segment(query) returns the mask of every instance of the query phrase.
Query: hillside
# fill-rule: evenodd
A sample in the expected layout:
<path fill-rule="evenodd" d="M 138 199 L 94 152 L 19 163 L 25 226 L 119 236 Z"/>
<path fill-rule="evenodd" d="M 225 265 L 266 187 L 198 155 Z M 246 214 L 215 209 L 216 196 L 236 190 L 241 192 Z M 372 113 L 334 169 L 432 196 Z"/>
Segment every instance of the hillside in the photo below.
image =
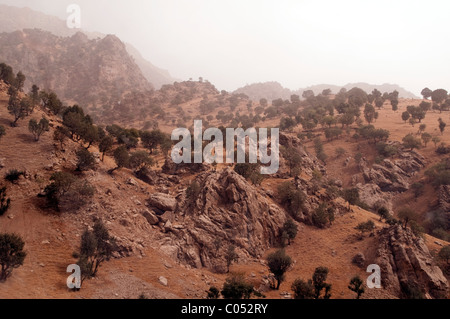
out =
<path fill-rule="evenodd" d="M 102 39 L 90 40 L 83 33 L 77 33 L 70 37 L 59 37 L 47 32 L 35 29 L 26 29 L 22 31 L 0 34 L 0 59 L 10 65 L 15 69 L 27 74 L 26 91 L 34 84 L 38 83 L 41 89 L 55 91 L 64 101 L 87 105 L 115 96 L 118 100 L 123 93 L 133 90 L 147 91 L 153 88 L 145 78 L 137 65 L 127 52 L 124 44 L 115 36 L 109 35 Z"/>
<path fill-rule="evenodd" d="M 0 298 L 137 298 L 142 295 L 148 298 L 205 298 L 209 286 L 221 287 L 226 278 L 224 254 L 230 245 L 235 245 L 239 259 L 231 265 L 230 271 L 244 271 L 247 279 L 269 298 L 285 298 L 294 280 L 310 278 L 315 267 L 326 266 L 330 271 L 328 280 L 332 285 L 332 298 L 355 298 L 347 286 L 354 274 L 366 278 L 365 265 L 378 262 L 387 275 L 383 280 L 383 289 L 368 290 L 362 298 L 404 298 L 404 288 L 399 289 L 399 283 L 405 284 L 405 273 L 414 272 L 412 285 L 420 285 L 427 297 L 442 297 L 449 284 L 436 265 L 435 253 L 447 242 L 425 235 L 423 240 L 406 230 L 380 222 L 378 215 L 356 206 L 349 207 L 339 194 L 342 184 L 347 185 L 340 166 L 324 165 L 313 154 L 310 142 L 305 142 L 292 133 L 282 134 L 280 142 L 283 147 L 294 150 L 301 157 L 302 169 L 300 174 L 291 176 L 286 158 L 282 155 L 280 171 L 257 186 L 236 173 L 228 165 L 173 166 L 160 149 L 152 155 L 156 163 L 145 175 L 140 175 L 131 169 L 123 168 L 110 172 L 116 166 L 110 150 L 102 162 L 96 143 L 88 150 L 97 158 L 95 168 L 82 172 L 76 172 L 76 151 L 87 144 L 67 137 L 63 149 L 53 138 L 54 130 L 63 124 L 60 117 L 50 114 L 48 110 L 39 108 L 24 120 L 19 120 L 18 127 L 9 127 L 12 117 L 7 110 L 7 85 L 0 84 L 0 124 L 6 128 L 6 135 L 0 139 L 0 172 L 3 176 L 13 168 L 25 172 L 16 183 L 2 181 L 12 202 L 10 210 L 0 218 L 0 232 L 17 232 L 26 242 L 27 257 L 23 266 L 15 270 L 11 278 L 1 285 Z M 70 292 L 65 286 L 66 266 L 77 261 L 74 256 L 84 230 L 91 227 L 100 218 L 117 241 L 118 248 L 112 260 L 103 264 L 96 278 L 85 282 L 80 292 Z M 247 99 L 217 92 L 210 83 L 186 82 L 166 87 L 156 95 L 170 102 L 185 90 L 193 96 L 173 104 L 174 112 L 178 107 L 194 118 L 198 118 L 201 105 L 211 101 L 215 107 L 204 107 L 202 117 L 231 109 L 248 115 Z M 95 187 L 95 192 L 81 208 L 62 207 L 59 212 L 47 206 L 43 194 L 52 174 L 63 170 Z M 278 292 L 269 288 L 270 276 L 264 258 L 279 246 L 281 228 L 289 215 L 294 216 L 299 233 L 285 251 L 295 260 Z M 298 214 L 279 200 L 278 189 L 286 181 L 302 196 L 302 205 Z M 44 134 L 39 142 L 35 142 L 27 127 L 28 118 L 40 119 L 43 115 L 50 119 L 50 131 Z M 323 228 L 317 227 L 314 217 L 321 202 L 333 207 L 335 219 L 332 224 Z M 360 239 L 355 226 L 372 219 L 376 228 L 372 235 Z M 260 125 L 268 126 L 280 121 L 278 116 L 261 119 Z M 187 190 L 194 182 L 198 183 L 197 196 L 189 197 Z M 359 266 L 351 263 L 358 252 L 366 258 Z M 336 142 L 325 143 L 325 151 L 330 154 Z M 408 247 L 408 258 L 393 247 L 395 247 Z M 209 121 L 211 125 L 225 121 L 220 116 Z M 160 126 L 169 134 L 172 123 L 171 119 L 168 126 Z M 146 150 L 140 142 L 135 149 Z M 396 132 L 392 137 L 402 136 L 403 132 Z M 398 241 L 394 245 L 385 243 L 390 240 Z M 415 260 L 423 260 L 418 269 Z M 369 150 L 366 155 L 370 163 L 371 159 Z"/>
<path fill-rule="evenodd" d="M 49 15 L 27 8 L 21 8 L 4 5 L 0 5 L 0 32 L 10 33 L 16 31 L 27 29 L 38 29 L 49 32 L 57 36 L 64 37 L 70 37 L 74 35 L 78 32 L 84 33 L 90 40 L 94 40 L 98 38 L 103 38 L 107 35 L 96 32 L 91 32 L 81 29 L 68 29 L 65 21 L 53 16 Z M 130 44 L 126 43 L 126 49 L 140 69 L 144 77 L 157 89 L 166 84 L 172 84 L 176 79 L 172 78 L 168 71 L 162 69 L 155 66 L 150 62 L 143 58 L 140 52 Z"/>

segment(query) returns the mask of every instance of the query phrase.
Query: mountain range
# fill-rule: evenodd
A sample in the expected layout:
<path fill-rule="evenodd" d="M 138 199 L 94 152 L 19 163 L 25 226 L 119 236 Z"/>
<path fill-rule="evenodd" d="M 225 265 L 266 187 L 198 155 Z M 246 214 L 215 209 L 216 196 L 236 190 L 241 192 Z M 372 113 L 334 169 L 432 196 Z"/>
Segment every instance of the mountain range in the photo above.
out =
<path fill-rule="evenodd" d="M 304 91 L 308 90 L 312 90 L 316 95 L 322 93 L 323 90 L 328 89 L 332 90 L 332 94 L 336 94 L 343 88 L 349 90 L 354 87 L 358 87 L 370 94 L 375 88 L 382 92 L 392 92 L 397 89 L 400 98 L 415 99 L 418 97 L 396 84 L 387 84 L 377 85 L 360 82 L 358 83 L 350 83 L 343 86 L 324 84 L 315 85 L 302 89 L 294 90 L 294 91 L 283 87 L 279 82 L 265 82 L 263 83 L 256 83 L 247 85 L 234 91 L 237 94 L 242 93 L 247 95 L 251 100 L 258 100 L 264 98 L 270 101 L 278 98 L 289 99 L 291 95 L 297 94 L 301 97 Z"/>

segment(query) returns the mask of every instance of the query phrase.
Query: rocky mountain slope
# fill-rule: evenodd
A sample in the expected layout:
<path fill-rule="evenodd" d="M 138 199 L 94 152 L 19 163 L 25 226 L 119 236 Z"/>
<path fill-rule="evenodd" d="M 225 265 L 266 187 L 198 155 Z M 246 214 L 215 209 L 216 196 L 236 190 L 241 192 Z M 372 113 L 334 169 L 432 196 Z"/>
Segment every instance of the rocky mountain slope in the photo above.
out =
<path fill-rule="evenodd" d="M 68 29 L 65 21 L 56 17 L 49 15 L 27 8 L 21 8 L 4 5 L 0 5 L 0 32 L 4 32 L 8 33 L 25 29 L 40 29 L 61 37 L 70 37 L 79 32 L 86 34 L 89 39 L 93 40 L 99 38 L 103 38 L 107 35 L 96 32 L 91 32 L 81 29 Z M 125 43 L 126 49 L 140 69 L 144 77 L 157 89 L 166 84 L 171 84 L 176 80 L 170 75 L 168 71 L 157 67 L 143 57 L 139 51 L 129 43 Z"/>
<path fill-rule="evenodd" d="M 27 75 L 26 88 L 36 83 L 42 89 L 55 91 L 63 100 L 75 102 L 84 105 L 97 102 L 110 96 L 116 96 L 118 100 L 123 93 L 135 90 L 142 91 L 151 90 L 152 86 L 147 81 L 134 61 L 127 52 L 124 44 L 115 36 L 109 35 L 102 39 L 90 40 L 82 33 L 77 33 L 70 37 L 59 37 L 47 32 L 35 29 L 24 29 L 26 30 L 0 34 L 0 59 L 13 67 L 16 72 L 20 70 Z"/>
<path fill-rule="evenodd" d="M 24 266 L 15 270 L 14 275 L 0 290 L 0 298 L 15 296 L 83 298 L 138 298 L 142 292 L 153 298 L 205 297 L 205 291 L 212 285 L 220 287 L 225 279 L 225 251 L 232 245 L 236 247 L 238 259 L 231 270 L 243 270 L 255 286 L 272 298 L 280 298 L 280 291 L 271 291 L 268 284 L 270 278 L 264 258 L 269 252 L 279 247 L 281 228 L 291 212 L 279 197 L 278 186 L 289 183 L 303 203 L 295 217 L 300 234 L 286 250 L 295 260 L 281 289 L 288 290 L 295 279 L 310 277 L 315 267 L 324 265 L 330 268 L 330 281 L 333 285 L 333 298 L 354 298 L 346 286 L 355 273 L 366 279 L 365 265 L 377 262 L 382 269 L 383 289 L 367 291 L 367 298 L 404 298 L 408 288 L 401 283 L 412 278 L 412 287 L 419 286 L 424 297 L 443 298 L 448 290 L 448 281 L 437 268 L 431 251 L 438 248 L 434 238 L 425 235 L 425 241 L 410 232 L 381 223 L 378 216 L 355 206 L 349 206 L 340 195 L 342 182 L 330 178 L 327 169 L 310 151 L 299 137 L 285 132 L 279 136 L 281 146 L 295 151 L 301 157 L 302 171 L 291 178 L 286 158 L 282 155 L 278 174 L 269 177 L 259 186 L 253 185 L 227 165 L 194 165 L 176 166 L 161 154 L 153 156 L 157 163 L 145 177 L 125 168 L 110 172 L 116 165 L 109 152 L 102 163 L 96 144 L 89 149 L 96 159 L 96 167 L 85 172 L 76 172 L 76 153 L 82 145 L 68 138 L 63 149 L 53 139 L 55 128 L 62 125 L 61 119 L 38 107 L 30 118 L 50 118 L 50 131 L 43 135 L 40 142 L 35 142 L 27 126 L 28 119 L 19 121 L 17 127 L 9 127 L 12 116 L 7 110 L 7 86 L 2 83 L 0 95 L 0 124 L 6 128 L 6 134 L 0 141 L 0 175 L 16 168 L 25 172 L 16 183 L 5 182 L 13 205 L 5 216 L 0 217 L 0 232 L 17 232 L 23 236 L 28 254 Z M 69 293 L 65 286 L 67 265 L 76 262 L 73 252 L 78 249 L 82 232 L 100 218 L 111 233 L 117 240 L 118 248 L 113 259 L 102 266 L 98 279 L 88 280 L 79 294 Z M 59 171 L 71 172 L 79 179 L 85 180 L 95 187 L 95 193 L 85 205 L 75 210 L 63 209 L 58 212 L 46 206 L 42 194 L 52 174 Z M 410 184 L 411 168 L 420 169 L 425 162 L 419 154 L 411 153 L 370 168 L 363 165 L 361 174 L 367 175 L 367 183 L 374 183 L 384 191 L 401 191 Z M 313 216 L 323 202 L 335 209 L 335 221 L 320 228 L 315 225 Z M 373 221 L 376 227 L 373 235 L 360 239 L 355 226 L 368 220 Z M 359 263 L 361 268 L 351 262 L 358 252 L 364 253 Z M 187 191 L 195 180 L 199 188 L 189 197 Z M 217 95 L 212 86 L 204 83 L 204 89 Z M 186 89 L 193 83 L 183 83 L 179 88 Z M 35 283 L 24 288 L 23 282 Z M 394 172 L 384 169 L 390 165 Z"/>

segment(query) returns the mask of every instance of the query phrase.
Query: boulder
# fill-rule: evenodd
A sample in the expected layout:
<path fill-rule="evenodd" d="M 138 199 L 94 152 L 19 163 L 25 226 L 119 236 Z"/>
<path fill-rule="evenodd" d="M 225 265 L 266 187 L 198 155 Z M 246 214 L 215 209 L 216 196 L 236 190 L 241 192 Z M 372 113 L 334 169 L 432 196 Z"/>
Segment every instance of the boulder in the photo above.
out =
<path fill-rule="evenodd" d="M 177 202 L 175 198 L 172 196 L 167 194 L 161 193 L 153 193 L 155 194 L 151 194 L 149 199 L 148 200 L 149 205 L 157 208 L 165 212 L 166 211 L 175 211 L 177 206 Z"/>
<path fill-rule="evenodd" d="M 150 225 L 157 225 L 159 222 L 159 220 L 157 216 L 153 213 L 147 210 L 146 210 L 142 212 L 142 214 L 146 219 Z"/>
<path fill-rule="evenodd" d="M 168 286 L 168 282 L 167 278 L 166 278 L 162 276 L 161 275 L 158 279 L 159 283 L 164 286 Z"/>

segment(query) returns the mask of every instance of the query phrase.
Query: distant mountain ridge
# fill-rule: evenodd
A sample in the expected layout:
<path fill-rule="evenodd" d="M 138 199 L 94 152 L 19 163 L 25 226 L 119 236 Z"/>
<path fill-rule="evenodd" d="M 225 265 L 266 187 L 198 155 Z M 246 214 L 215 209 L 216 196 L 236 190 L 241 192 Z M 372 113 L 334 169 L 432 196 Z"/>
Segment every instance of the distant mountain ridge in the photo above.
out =
<path fill-rule="evenodd" d="M 82 32 L 90 39 L 104 38 L 107 35 L 96 32 L 88 32 L 81 29 L 69 29 L 64 20 L 27 8 L 21 8 L 4 5 L 0 5 L 0 32 L 12 32 L 25 29 L 41 29 L 52 33 L 57 36 L 66 37 L 70 37 L 74 35 L 78 32 Z M 166 84 L 171 84 L 176 81 L 167 71 L 157 67 L 142 57 L 141 53 L 129 43 L 125 43 L 127 51 L 133 58 L 147 80 L 157 89 Z"/>
<path fill-rule="evenodd" d="M 362 82 L 356 83 L 350 83 L 343 86 L 324 84 L 314 85 L 303 89 L 299 89 L 294 91 L 283 87 L 279 82 L 265 82 L 263 83 L 259 83 L 249 84 L 232 92 L 237 94 L 242 93 L 247 95 L 251 100 L 258 100 L 262 98 L 265 98 L 270 101 L 278 98 L 289 99 L 291 95 L 295 94 L 301 97 L 304 91 L 308 90 L 312 90 L 316 95 L 322 93 L 323 90 L 328 89 L 332 90 L 332 94 L 336 94 L 343 88 L 348 90 L 354 87 L 358 87 L 370 94 L 375 88 L 382 92 L 392 92 L 397 89 L 400 98 L 418 99 L 418 97 L 396 84 L 389 84 L 375 85 Z"/>

